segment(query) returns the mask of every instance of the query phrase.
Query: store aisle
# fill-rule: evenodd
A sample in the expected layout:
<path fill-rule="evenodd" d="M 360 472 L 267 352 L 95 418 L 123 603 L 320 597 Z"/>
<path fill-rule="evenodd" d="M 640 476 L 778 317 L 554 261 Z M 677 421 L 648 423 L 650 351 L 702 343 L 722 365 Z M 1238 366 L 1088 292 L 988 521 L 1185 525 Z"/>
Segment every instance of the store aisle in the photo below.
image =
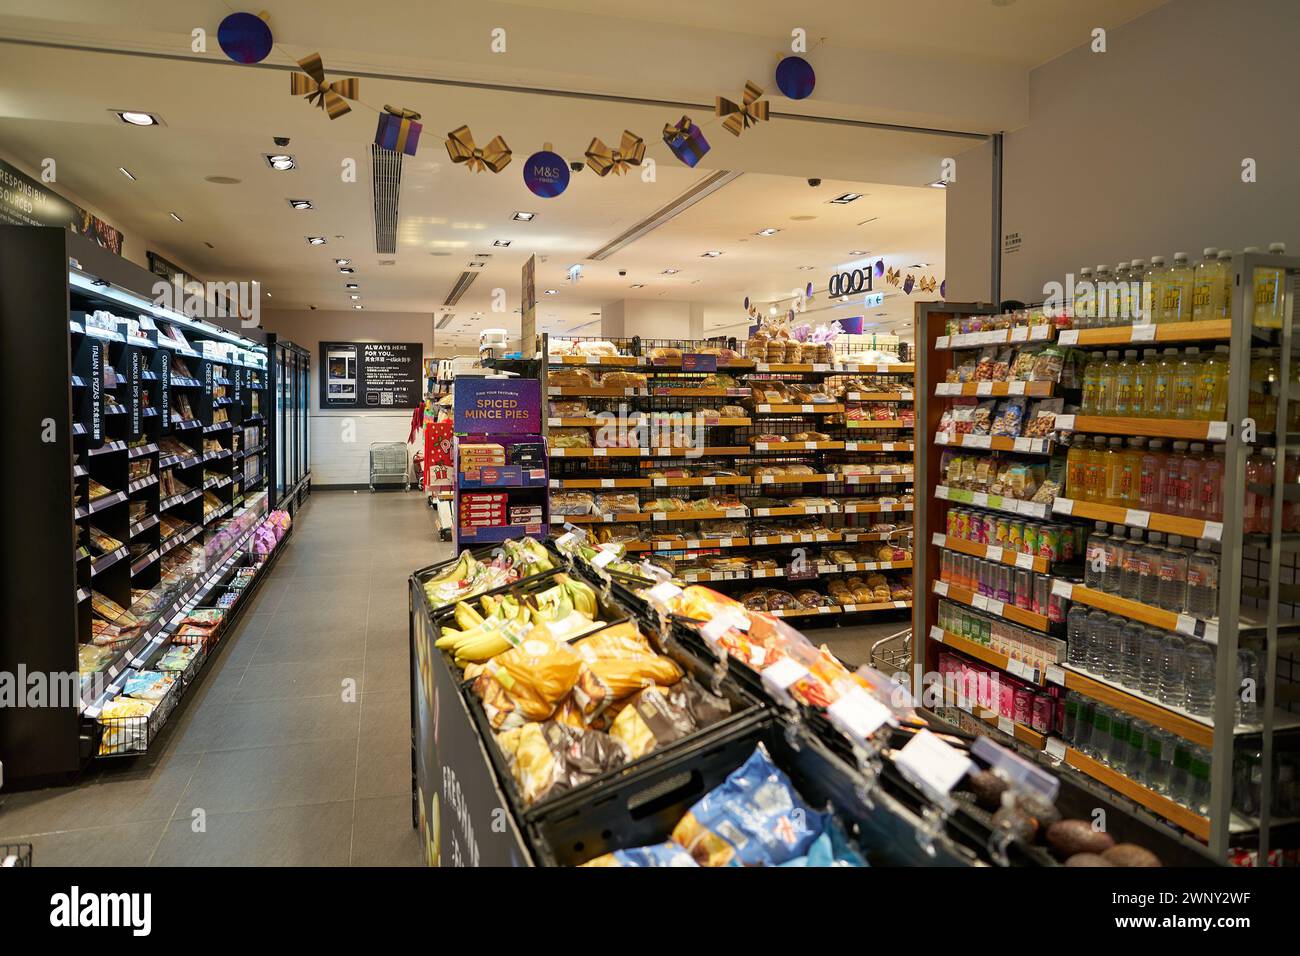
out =
<path fill-rule="evenodd" d="M 406 577 L 412 570 L 450 555 L 452 545 L 438 542 L 430 512 L 421 493 L 316 492 L 304 508 L 274 570 L 151 755 L 90 768 L 79 785 L 0 794 L 0 842 L 32 842 L 36 865 L 416 865 L 419 861 L 418 841 L 410 825 L 409 703 Z"/>

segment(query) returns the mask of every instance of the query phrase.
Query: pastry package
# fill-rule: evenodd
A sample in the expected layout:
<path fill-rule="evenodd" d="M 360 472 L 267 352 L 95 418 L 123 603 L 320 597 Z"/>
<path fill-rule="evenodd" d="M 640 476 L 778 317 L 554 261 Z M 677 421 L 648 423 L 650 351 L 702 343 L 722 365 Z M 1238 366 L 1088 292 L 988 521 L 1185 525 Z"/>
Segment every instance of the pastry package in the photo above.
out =
<path fill-rule="evenodd" d="M 587 388 L 595 386 L 595 380 L 591 372 L 583 367 L 566 367 L 550 369 L 547 375 L 547 382 L 548 386 Z"/>
<path fill-rule="evenodd" d="M 636 513 L 640 511 L 639 502 L 636 493 L 603 493 L 595 496 L 594 511 L 600 514 L 613 514 Z"/>
<path fill-rule="evenodd" d="M 974 435 L 990 435 L 997 403 L 992 400 L 979 403 L 972 412 L 970 433 Z"/>
<path fill-rule="evenodd" d="M 991 428 L 991 435 L 996 436 L 1015 438 L 1019 437 L 1024 423 L 1026 404 L 1025 399 L 1017 397 L 1004 400 L 998 407 L 996 415 Z"/>
<path fill-rule="evenodd" d="M 587 401 L 583 399 L 560 399 L 549 402 L 549 414 L 553 417 L 591 417 Z"/>
<path fill-rule="evenodd" d="M 644 389 L 647 385 L 648 380 L 645 374 L 620 370 L 612 370 L 604 373 L 600 379 L 600 387 L 605 388 L 631 388 Z"/>
<path fill-rule="evenodd" d="M 651 364 L 658 365 L 680 365 L 682 358 L 682 350 L 674 347 L 656 347 L 649 350 L 649 357 Z"/>
<path fill-rule="evenodd" d="M 1057 415 L 1062 413 L 1064 408 L 1064 400 L 1059 398 L 1041 400 L 1033 405 L 1024 430 L 1025 437 L 1035 438 L 1050 438 L 1055 429 L 1055 420 Z"/>
<path fill-rule="evenodd" d="M 551 496 L 551 513 L 555 515 L 583 515 L 591 513 L 594 507 L 594 496 L 588 492 L 553 492 Z"/>
<path fill-rule="evenodd" d="M 657 498 L 646 501 L 643 505 L 643 510 L 649 512 L 653 511 L 674 512 L 687 510 L 686 502 L 679 498 L 668 497 L 666 498 Z"/>
<path fill-rule="evenodd" d="M 1060 349 L 1049 345 L 1036 354 L 1031 375 L 1031 381 L 1041 381 L 1058 382 L 1061 376 L 1064 360 L 1064 355 Z"/>
<path fill-rule="evenodd" d="M 581 340 L 572 342 L 574 352 L 589 358 L 616 357 L 621 353 L 613 343 L 603 340 Z"/>
<path fill-rule="evenodd" d="M 595 538 L 598 543 L 621 543 L 632 542 L 640 540 L 641 534 L 640 526 L 635 524 L 614 524 L 598 526 L 595 530 Z"/>
<path fill-rule="evenodd" d="M 548 435 L 549 442 L 553 448 L 592 448 L 592 441 L 590 431 L 585 428 L 571 427 L 565 428 L 550 428 Z"/>

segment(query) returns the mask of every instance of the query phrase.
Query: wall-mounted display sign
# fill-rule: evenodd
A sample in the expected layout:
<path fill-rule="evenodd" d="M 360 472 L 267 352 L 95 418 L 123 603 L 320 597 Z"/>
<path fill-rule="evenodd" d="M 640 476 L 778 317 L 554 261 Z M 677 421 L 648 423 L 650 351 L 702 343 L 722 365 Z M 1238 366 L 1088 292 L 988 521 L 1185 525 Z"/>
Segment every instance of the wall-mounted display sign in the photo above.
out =
<path fill-rule="evenodd" d="M 320 347 L 320 403 L 322 408 L 413 408 L 423 401 L 422 380 L 423 347 L 421 343 L 363 343 L 321 342 Z"/>
<path fill-rule="evenodd" d="M 0 161 L 0 225 L 54 226 L 68 229 L 75 233 L 87 236 L 101 246 L 118 255 L 122 254 L 123 234 L 112 226 L 54 192 L 42 183 L 24 174 L 4 161 Z"/>

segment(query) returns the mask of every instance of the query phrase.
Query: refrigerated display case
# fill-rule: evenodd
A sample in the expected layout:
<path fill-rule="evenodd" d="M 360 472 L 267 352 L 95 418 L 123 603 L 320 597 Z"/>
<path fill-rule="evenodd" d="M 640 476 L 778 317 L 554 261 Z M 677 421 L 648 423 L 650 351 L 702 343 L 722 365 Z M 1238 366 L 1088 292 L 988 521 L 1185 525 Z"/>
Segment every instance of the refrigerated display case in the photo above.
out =
<path fill-rule="evenodd" d="M 271 454 L 273 507 L 285 509 L 293 513 L 305 500 L 310 488 L 309 423 L 311 376 L 311 357 L 309 352 L 290 341 L 280 340 L 272 333 L 269 337 L 271 383 L 275 401 Z"/>

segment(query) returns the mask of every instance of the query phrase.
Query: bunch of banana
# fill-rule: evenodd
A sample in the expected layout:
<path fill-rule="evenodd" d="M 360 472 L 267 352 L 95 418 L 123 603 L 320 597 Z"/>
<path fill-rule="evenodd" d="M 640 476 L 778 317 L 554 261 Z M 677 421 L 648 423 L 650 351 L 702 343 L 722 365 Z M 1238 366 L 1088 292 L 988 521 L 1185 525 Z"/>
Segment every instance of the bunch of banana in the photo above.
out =
<path fill-rule="evenodd" d="M 463 668 L 467 663 L 485 661 L 513 647 L 505 635 L 510 627 L 523 631 L 531 621 L 529 608 L 508 595 L 497 600 L 485 595 L 480 602 L 487 613 L 486 617 L 480 615 L 469 604 L 462 602 L 456 606 L 455 618 L 461 629 L 444 627 L 434 646 L 452 653 L 458 666 Z"/>
<path fill-rule="evenodd" d="M 540 542 L 530 537 L 519 539 L 511 539 L 503 542 L 503 550 L 521 576 L 529 576 L 552 570 L 555 566 L 551 556 Z"/>

